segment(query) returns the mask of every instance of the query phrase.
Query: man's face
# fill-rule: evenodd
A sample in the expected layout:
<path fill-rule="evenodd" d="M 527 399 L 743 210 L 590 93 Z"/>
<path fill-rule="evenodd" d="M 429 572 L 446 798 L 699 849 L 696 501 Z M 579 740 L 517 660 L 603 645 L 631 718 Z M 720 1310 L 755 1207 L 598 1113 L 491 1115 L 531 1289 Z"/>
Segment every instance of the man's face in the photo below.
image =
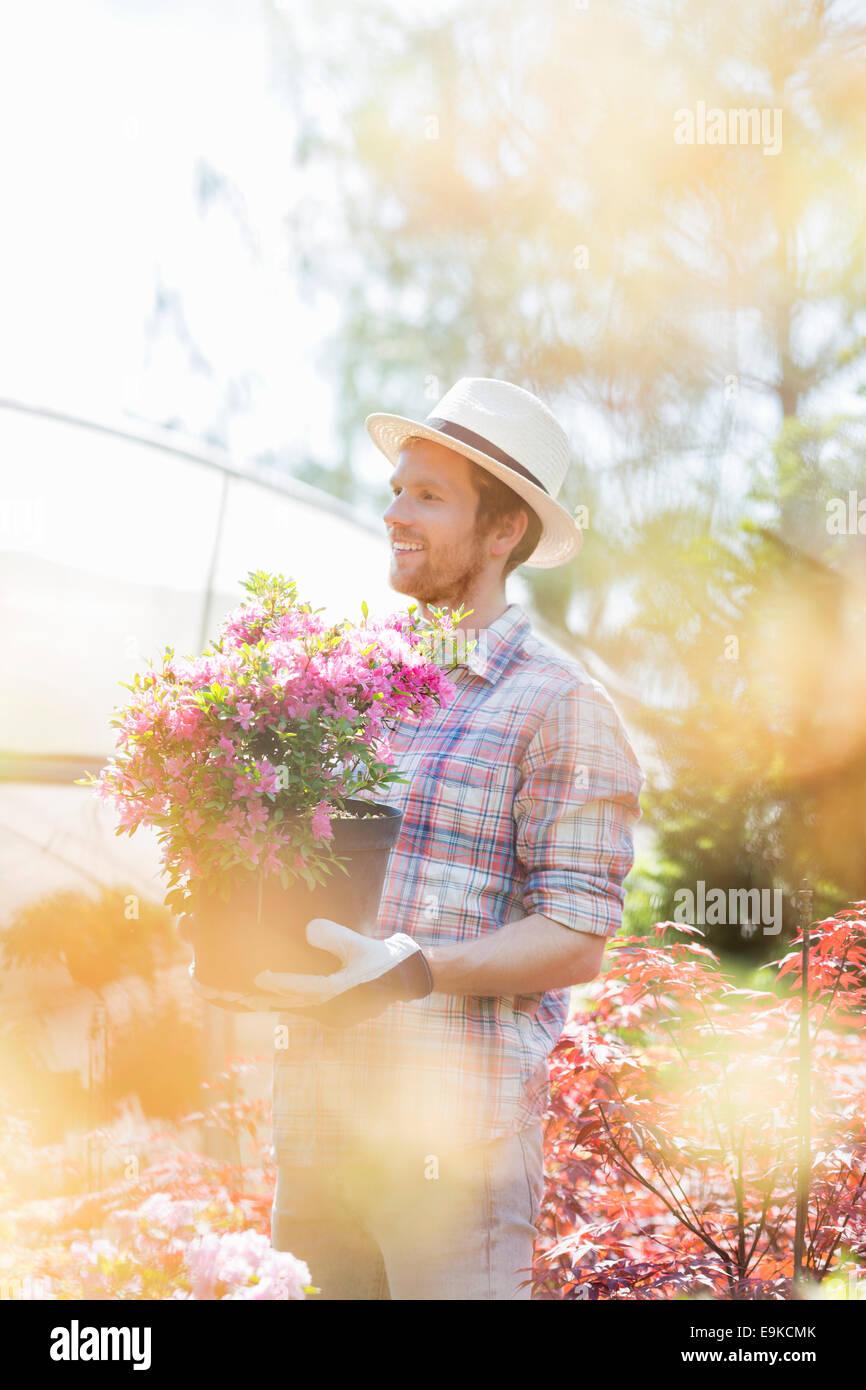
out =
<path fill-rule="evenodd" d="M 396 592 L 408 595 L 427 605 L 458 607 L 491 565 L 500 565 L 476 530 L 475 520 L 478 497 L 470 477 L 470 463 L 465 457 L 434 441 L 414 439 L 401 452 L 389 482 L 394 496 L 384 515 L 392 548 L 389 582 Z M 422 548 L 402 550 L 398 547 L 412 543 Z"/>

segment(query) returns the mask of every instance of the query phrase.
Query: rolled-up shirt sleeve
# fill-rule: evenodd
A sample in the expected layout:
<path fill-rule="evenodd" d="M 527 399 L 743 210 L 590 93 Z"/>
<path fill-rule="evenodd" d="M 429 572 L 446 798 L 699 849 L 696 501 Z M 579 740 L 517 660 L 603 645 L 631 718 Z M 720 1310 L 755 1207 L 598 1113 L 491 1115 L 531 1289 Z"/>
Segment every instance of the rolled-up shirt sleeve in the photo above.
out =
<path fill-rule="evenodd" d="M 634 862 L 633 829 L 641 815 L 639 797 L 644 777 L 621 720 L 605 690 L 589 677 L 572 688 L 543 719 L 520 760 L 521 781 L 513 803 L 516 855 L 525 873 L 524 902 L 527 914 L 538 913 L 574 930 L 610 937 L 620 929 L 625 896 L 624 881 Z"/>

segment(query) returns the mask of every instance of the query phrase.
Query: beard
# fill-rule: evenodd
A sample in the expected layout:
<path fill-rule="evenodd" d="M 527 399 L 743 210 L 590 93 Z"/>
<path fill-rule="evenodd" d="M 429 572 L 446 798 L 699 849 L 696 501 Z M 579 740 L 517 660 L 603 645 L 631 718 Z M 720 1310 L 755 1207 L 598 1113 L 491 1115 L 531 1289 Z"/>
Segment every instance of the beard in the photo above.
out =
<path fill-rule="evenodd" d="M 445 547 L 434 554 L 429 550 L 422 552 L 424 560 L 403 577 L 395 576 L 389 581 L 395 592 L 409 595 L 424 605 L 457 609 L 468 597 L 485 568 L 486 560 L 478 544 L 482 534 L 476 530 L 472 537 L 462 545 Z"/>

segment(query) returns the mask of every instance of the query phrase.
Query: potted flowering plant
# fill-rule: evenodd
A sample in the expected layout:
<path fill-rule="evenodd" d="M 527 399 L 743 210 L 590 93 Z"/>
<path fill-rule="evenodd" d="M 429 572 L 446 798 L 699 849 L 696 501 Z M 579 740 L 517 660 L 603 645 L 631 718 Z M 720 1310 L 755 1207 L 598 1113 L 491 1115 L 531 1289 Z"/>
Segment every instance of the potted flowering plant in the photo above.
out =
<path fill-rule="evenodd" d="M 118 752 L 96 777 L 83 778 L 120 813 L 117 832 L 132 835 L 141 824 L 156 829 L 168 882 L 166 905 L 195 919 L 195 980 L 211 988 L 255 991 L 255 975 L 265 970 L 323 974 L 336 968 L 336 957 L 307 944 L 304 928 L 313 917 L 327 917 L 362 932 L 374 930 L 388 856 L 399 834 L 402 814 L 374 797 L 392 782 L 405 780 L 394 767 L 387 736 L 404 717 L 426 718 L 453 697 L 454 687 L 432 655 L 451 640 L 464 609 L 447 616 L 444 608 L 422 623 L 415 607 L 374 622 L 362 603 L 363 621 L 327 624 L 298 596 L 295 581 L 259 571 L 248 576 L 245 600 L 223 620 L 218 638 L 200 657 L 181 660 L 167 647 L 162 664 L 125 686 L 131 698 L 113 717 Z"/>

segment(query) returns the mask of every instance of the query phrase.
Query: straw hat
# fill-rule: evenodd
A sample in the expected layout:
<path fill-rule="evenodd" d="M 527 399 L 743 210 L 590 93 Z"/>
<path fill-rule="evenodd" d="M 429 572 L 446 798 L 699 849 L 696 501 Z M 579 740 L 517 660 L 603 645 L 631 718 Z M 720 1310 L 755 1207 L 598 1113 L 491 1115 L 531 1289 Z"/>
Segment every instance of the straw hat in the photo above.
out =
<path fill-rule="evenodd" d="M 394 465 L 409 438 L 432 439 L 471 459 L 504 482 L 530 506 L 542 522 L 541 538 L 526 565 L 544 568 L 559 566 L 578 554 L 583 536 L 573 516 L 556 500 L 569 467 L 569 446 L 565 431 L 548 408 L 538 397 L 518 386 L 493 378 L 465 378 L 460 379 L 440 400 L 423 422 L 381 412 L 370 414 L 364 422 L 375 444 Z"/>

